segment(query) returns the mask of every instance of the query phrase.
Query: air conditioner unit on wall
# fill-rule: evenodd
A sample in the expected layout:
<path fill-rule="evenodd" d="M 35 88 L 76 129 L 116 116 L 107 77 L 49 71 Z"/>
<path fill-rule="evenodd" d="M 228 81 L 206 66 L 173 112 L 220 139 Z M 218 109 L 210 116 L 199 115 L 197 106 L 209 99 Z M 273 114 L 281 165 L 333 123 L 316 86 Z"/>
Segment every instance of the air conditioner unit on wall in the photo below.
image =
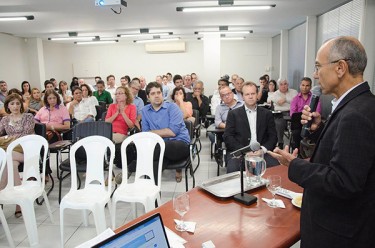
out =
<path fill-rule="evenodd" d="M 186 47 L 185 42 L 181 41 L 177 41 L 179 42 L 169 42 L 151 43 L 145 44 L 145 49 L 147 53 L 181 53 L 186 51 Z"/>

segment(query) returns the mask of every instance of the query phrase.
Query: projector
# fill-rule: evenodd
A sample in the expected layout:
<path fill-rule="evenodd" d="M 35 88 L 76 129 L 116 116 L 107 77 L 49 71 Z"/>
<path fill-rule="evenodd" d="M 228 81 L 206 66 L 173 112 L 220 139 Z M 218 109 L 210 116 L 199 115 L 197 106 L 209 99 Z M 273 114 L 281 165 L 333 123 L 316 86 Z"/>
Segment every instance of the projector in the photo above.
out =
<path fill-rule="evenodd" d="M 127 2 L 124 0 L 95 0 L 95 6 L 102 6 L 117 7 L 121 7 L 121 5 L 125 7 L 127 7 Z"/>

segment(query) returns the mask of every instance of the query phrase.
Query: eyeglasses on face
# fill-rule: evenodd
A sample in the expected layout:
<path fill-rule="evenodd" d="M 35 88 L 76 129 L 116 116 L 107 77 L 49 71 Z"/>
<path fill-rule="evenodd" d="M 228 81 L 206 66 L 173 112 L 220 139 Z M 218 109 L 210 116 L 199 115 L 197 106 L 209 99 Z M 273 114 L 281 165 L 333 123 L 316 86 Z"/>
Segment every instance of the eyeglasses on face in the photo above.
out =
<path fill-rule="evenodd" d="M 120 92 L 114 94 L 117 96 L 118 95 L 122 95 L 126 93 Z"/>
<path fill-rule="evenodd" d="M 350 58 L 344 58 L 340 59 L 328 62 L 328 63 L 319 64 L 315 64 L 314 69 L 314 73 L 317 73 L 320 69 L 322 67 L 328 65 L 337 63 L 342 60 L 345 61 L 349 61 L 352 59 Z"/>

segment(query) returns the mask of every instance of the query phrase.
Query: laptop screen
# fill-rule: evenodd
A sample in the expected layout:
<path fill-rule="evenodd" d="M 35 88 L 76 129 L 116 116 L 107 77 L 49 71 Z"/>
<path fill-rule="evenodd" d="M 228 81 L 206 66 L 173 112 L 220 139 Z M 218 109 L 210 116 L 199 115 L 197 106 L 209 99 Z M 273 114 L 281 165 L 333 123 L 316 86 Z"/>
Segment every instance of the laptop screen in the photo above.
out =
<path fill-rule="evenodd" d="M 159 248 L 170 247 L 167 238 L 163 223 L 160 215 L 161 214 L 157 213 L 130 227 L 101 242 L 93 247 L 96 248 L 102 248 L 106 247 L 115 248 L 121 248 L 150 247 Z"/>

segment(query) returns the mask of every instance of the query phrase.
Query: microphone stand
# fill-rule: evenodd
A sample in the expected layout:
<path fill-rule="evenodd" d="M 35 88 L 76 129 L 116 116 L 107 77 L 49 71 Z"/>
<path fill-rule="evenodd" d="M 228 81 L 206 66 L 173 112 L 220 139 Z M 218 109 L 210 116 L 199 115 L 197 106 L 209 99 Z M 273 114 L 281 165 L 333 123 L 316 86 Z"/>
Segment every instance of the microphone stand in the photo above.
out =
<path fill-rule="evenodd" d="M 243 168 L 242 166 L 243 158 L 247 151 L 245 150 L 243 151 L 240 152 L 242 153 L 238 156 L 235 156 L 234 154 L 235 152 L 232 153 L 234 159 L 235 158 L 240 158 L 242 161 L 240 165 L 240 175 L 241 189 L 241 193 L 234 195 L 234 200 L 238 202 L 248 206 L 257 201 L 257 197 L 254 196 L 246 193 L 244 193 L 243 173 Z"/>

